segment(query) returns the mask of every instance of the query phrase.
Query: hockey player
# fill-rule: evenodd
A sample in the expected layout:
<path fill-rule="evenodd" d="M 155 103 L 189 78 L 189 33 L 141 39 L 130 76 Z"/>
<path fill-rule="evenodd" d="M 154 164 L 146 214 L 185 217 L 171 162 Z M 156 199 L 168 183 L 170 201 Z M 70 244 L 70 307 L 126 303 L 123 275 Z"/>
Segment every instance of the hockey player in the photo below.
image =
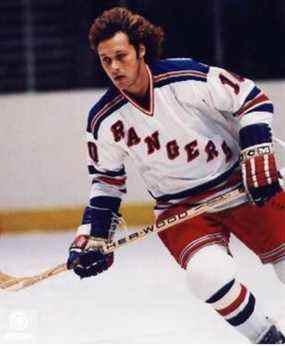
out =
<path fill-rule="evenodd" d="M 268 318 L 257 300 L 247 287 L 236 280 L 235 260 L 227 252 L 229 235 L 233 233 L 250 249 L 258 255 L 262 263 L 272 263 L 279 279 L 285 284 L 285 232 L 282 224 L 285 217 L 285 194 L 280 188 L 272 138 L 271 124 L 273 112 L 272 102 L 251 80 L 241 77 L 221 68 L 207 66 L 191 59 L 158 60 L 164 36 L 162 29 L 153 25 L 144 18 L 125 9 L 117 7 L 107 11 L 96 19 L 90 30 L 90 42 L 112 84 L 108 91 L 90 111 L 87 127 L 87 145 L 89 157 L 89 172 L 92 178 L 92 184 L 89 204 L 85 210 L 82 223 L 69 250 L 68 267 L 82 278 L 98 274 L 108 269 L 113 263 L 113 254 L 104 255 L 97 249 L 87 247 L 90 235 L 104 241 L 109 239 L 118 221 L 118 212 L 122 196 L 126 191 L 125 157 L 130 156 L 140 172 L 151 195 L 156 201 L 155 213 L 158 218 L 166 217 L 243 185 L 248 195 L 250 203 L 243 198 L 214 212 L 199 216 L 163 232 L 159 236 L 179 265 L 186 270 L 192 292 L 200 299 L 209 304 L 233 326 L 253 343 L 284 343 L 285 337 Z"/>

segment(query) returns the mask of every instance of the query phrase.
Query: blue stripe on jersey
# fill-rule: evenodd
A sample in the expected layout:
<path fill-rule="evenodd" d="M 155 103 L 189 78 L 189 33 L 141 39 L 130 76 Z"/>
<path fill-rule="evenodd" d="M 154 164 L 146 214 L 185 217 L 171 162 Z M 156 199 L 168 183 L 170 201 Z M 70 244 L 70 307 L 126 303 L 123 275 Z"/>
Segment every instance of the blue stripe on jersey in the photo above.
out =
<path fill-rule="evenodd" d="M 244 104 L 249 101 L 255 98 L 261 91 L 258 87 L 255 86 L 251 91 L 247 97 L 244 102 Z"/>
<path fill-rule="evenodd" d="M 220 184 L 228 179 L 233 172 L 239 165 L 239 161 L 237 161 L 230 169 L 222 174 L 216 178 L 206 183 L 200 185 L 196 187 L 182 191 L 178 193 L 172 194 L 168 194 L 158 197 L 153 196 L 153 195 L 149 190 L 149 192 L 154 199 L 158 202 L 167 202 L 173 199 L 177 199 L 184 198 L 197 195 L 206 191 Z"/>
<path fill-rule="evenodd" d="M 167 85 L 171 83 L 183 81 L 190 80 L 192 80 L 206 82 L 207 80 L 206 78 L 193 76 L 189 75 L 189 76 L 171 77 L 169 77 L 157 82 L 154 82 L 154 87 L 161 87 L 165 85 Z"/>
<path fill-rule="evenodd" d="M 273 104 L 271 103 L 267 103 L 269 104 L 264 104 L 251 109 L 247 112 L 244 113 L 244 115 L 249 113 L 256 112 L 268 112 L 273 113 Z"/>
<path fill-rule="evenodd" d="M 122 107 L 129 100 L 124 99 L 122 95 L 120 99 L 120 92 L 115 88 L 111 87 L 93 107 L 90 111 L 89 114 L 87 127 L 87 131 L 93 133 L 95 139 L 97 139 L 98 130 L 103 120 L 115 111 Z M 118 101 L 113 106 L 112 102 L 118 97 Z"/>
<path fill-rule="evenodd" d="M 91 132 L 91 128 L 90 128 L 93 118 L 97 116 L 95 115 L 100 112 L 104 107 L 107 104 L 113 100 L 118 94 L 118 92 L 112 87 L 110 88 L 109 88 L 99 100 L 91 109 L 89 113 L 88 122 L 88 129 L 87 127 L 88 132 Z"/>
<path fill-rule="evenodd" d="M 245 321 L 249 319 L 253 312 L 255 307 L 255 297 L 251 294 L 250 294 L 248 303 L 247 304 L 243 310 L 236 316 L 227 320 L 232 326 L 238 326 L 245 322 Z"/>
<path fill-rule="evenodd" d="M 94 166 L 90 165 L 88 165 L 88 171 L 90 175 L 97 173 L 96 172 L 96 168 L 95 170 Z"/>
<path fill-rule="evenodd" d="M 191 59 L 168 59 L 166 60 L 161 60 L 157 61 L 150 66 L 153 76 L 154 83 L 154 87 L 160 87 L 171 83 L 189 80 L 207 82 L 207 74 L 209 70 L 209 67 Z"/>
<path fill-rule="evenodd" d="M 161 74 L 163 74 L 169 72 L 181 71 L 190 70 L 207 74 L 209 71 L 209 66 L 206 65 L 189 58 L 176 58 L 172 59 L 157 60 L 155 61 L 149 66 L 154 76 Z"/>
<path fill-rule="evenodd" d="M 88 166 L 89 174 L 95 174 L 104 175 L 110 177 L 117 177 L 122 176 L 126 174 L 125 169 L 125 168 L 120 169 L 122 170 L 116 171 L 108 171 L 102 172 L 96 169 L 94 166 L 90 165 Z"/>
<path fill-rule="evenodd" d="M 95 139 L 99 138 L 98 137 L 98 134 L 99 128 L 102 122 L 110 115 L 120 108 L 129 101 L 123 98 L 114 106 L 109 108 L 108 111 L 104 112 L 101 116 L 100 114 L 100 119 L 98 116 L 97 122 L 96 120 L 95 125 L 91 130 Z"/>

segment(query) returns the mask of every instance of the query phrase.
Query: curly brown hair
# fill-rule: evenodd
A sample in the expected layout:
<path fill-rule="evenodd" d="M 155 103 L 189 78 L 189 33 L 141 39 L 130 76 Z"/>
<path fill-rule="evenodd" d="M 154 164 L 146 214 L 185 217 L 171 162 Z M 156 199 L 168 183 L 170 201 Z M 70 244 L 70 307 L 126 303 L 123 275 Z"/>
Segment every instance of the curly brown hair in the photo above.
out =
<path fill-rule="evenodd" d="M 128 37 L 130 42 L 135 48 L 138 53 L 139 44 L 144 44 L 146 48 L 146 53 L 145 58 L 146 62 L 149 62 L 160 57 L 162 50 L 162 44 L 164 40 L 164 33 L 163 29 L 152 24 L 142 16 L 133 13 L 128 9 L 121 7 L 115 7 L 111 9 L 104 11 L 94 22 L 90 29 L 89 36 L 90 45 L 97 55 L 97 50 L 98 44 L 102 41 L 113 37 L 118 32 L 124 32 Z"/>

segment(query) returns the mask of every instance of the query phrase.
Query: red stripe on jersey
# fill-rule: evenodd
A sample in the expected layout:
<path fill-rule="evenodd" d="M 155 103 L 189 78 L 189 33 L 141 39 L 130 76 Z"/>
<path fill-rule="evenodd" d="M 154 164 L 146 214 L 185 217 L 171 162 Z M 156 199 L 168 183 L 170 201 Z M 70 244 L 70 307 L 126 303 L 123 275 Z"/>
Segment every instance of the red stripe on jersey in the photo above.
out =
<path fill-rule="evenodd" d="M 96 177 L 96 179 L 102 182 L 112 185 L 117 186 L 121 186 L 125 184 L 126 182 L 126 178 L 118 179 L 106 177 L 99 176 L 101 177 Z"/>
<path fill-rule="evenodd" d="M 220 315 L 225 316 L 229 315 L 230 314 L 236 310 L 244 301 L 246 296 L 247 290 L 242 284 L 241 286 L 241 290 L 239 295 L 234 302 L 227 307 L 222 309 L 218 309 L 216 310 Z"/>
<path fill-rule="evenodd" d="M 154 76 L 154 81 L 157 82 L 158 82 L 164 79 L 171 77 L 189 76 L 206 78 L 207 76 L 208 75 L 202 72 L 191 70 L 185 70 L 183 71 L 177 71 L 169 72 L 161 74 Z"/>
<path fill-rule="evenodd" d="M 93 132 L 95 127 L 96 123 L 100 118 L 101 117 L 107 112 L 114 106 L 123 99 L 123 96 L 121 95 L 117 95 L 113 100 L 109 102 L 98 112 L 94 118 L 91 123 L 91 128 Z"/>
<path fill-rule="evenodd" d="M 251 101 L 241 107 L 239 111 L 235 114 L 238 116 L 239 116 L 244 113 L 252 107 L 255 106 L 260 103 L 264 103 L 265 101 L 269 101 L 268 97 L 264 94 L 261 94 Z"/>

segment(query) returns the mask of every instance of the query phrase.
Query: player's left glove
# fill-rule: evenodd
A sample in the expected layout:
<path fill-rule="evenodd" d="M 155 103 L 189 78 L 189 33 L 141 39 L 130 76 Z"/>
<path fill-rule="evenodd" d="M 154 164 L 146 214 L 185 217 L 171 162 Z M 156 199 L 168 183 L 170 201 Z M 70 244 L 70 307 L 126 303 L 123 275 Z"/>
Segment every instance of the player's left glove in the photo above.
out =
<path fill-rule="evenodd" d="M 244 186 L 252 202 L 259 207 L 263 205 L 272 197 L 282 190 L 279 181 L 279 175 L 276 164 L 273 148 L 271 130 L 269 126 L 263 122 L 259 124 L 250 125 L 240 129 L 240 144 L 241 150 L 240 161 Z"/>

